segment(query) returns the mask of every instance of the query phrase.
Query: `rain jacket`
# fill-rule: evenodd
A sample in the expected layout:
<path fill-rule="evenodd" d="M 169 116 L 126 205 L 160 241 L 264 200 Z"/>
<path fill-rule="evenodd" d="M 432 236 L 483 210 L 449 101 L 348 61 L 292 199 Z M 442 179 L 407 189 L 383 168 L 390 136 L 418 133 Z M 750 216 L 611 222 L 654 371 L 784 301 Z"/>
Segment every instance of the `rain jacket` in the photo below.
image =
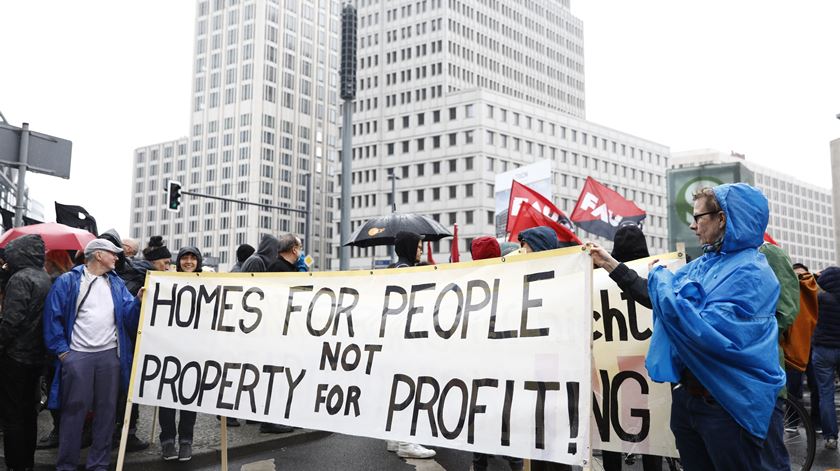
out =
<path fill-rule="evenodd" d="M 840 267 L 829 267 L 822 271 L 817 279 L 818 286 L 824 290 L 818 294 L 818 317 L 816 326 L 811 344 L 829 348 L 840 348 Z"/>
<path fill-rule="evenodd" d="M 5 258 L 12 273 L 6 287 L 2 313 L 0 317 L 0 357 L 5 356 L 17 362 L 29 365 L 38 365 L 43 362 L 45 349 L 42 332 L 42 314 L 45 300 L 51 284 L 50 277 L 43 268 L 45 253 L 45 245 L 40 235 L 26 235 L 9 242 L 5 251 Z"/>
<path fill-rule="evenodd" d="M 47 349 L 53 354 L 57 356 L 69 350 L 76 317 L 81 278 L 85 265 L 80 265 L 59 277 L 52 286 L 47 297 L 44 309 L 44 317 L 43 334 Z M 128 388 L 133 356 L 133 344 L 130 337 L 136 335 L 139 319 L 140 301 L 130 293 L 119 276 L 112 271 L 107 273 L 113 302 L 118 345 L 117 352 L 120 364 L 120 380 L 121 390 L 126 391 Z M 61 360 L 55 359 L 56 369 L 49 396 L 48 408 L 55 410 L 60 409 Z"/>
<path fill-rule="evenodd" d="M 272 265 L 278 258 L 278 253 L 279 241 L 276 237 L 269 235 L 264 235 L 259 244 L 257 251 L 242 263 L 240 271 L 244 273 L 257 272 L 267 272 Z"/>
<path fill-rule="evenodd" d="M 765 257 L 756 250 L 761 246 L 769 215 L 767 199 L 759 190 L 743 183 L 721 185 L 714 188 L 716 198 L 726 216 L 726 227 L 720 250 L 708 252 L 673 273 L 661 266 L 654 267 L 649 275 L 648 288 L 654 312 L 654 330 L 646 362 L 649 375 L 654 381 L 678 383 L 687 368 L 739 425 L 751 434 L 762 439 L 766 438 L 777 395 L 785 383 L 785 376 L 778 362 L 778 329 L 775 312 L 780 289 L 779 284 Z"/>
<path fill-rule="evenodd" d="M 776 316 L 779 338 L 781 347 L 784 335 L 794 322 L 800 310 L 800 287 L 798 277 L 794 271 L 789 257 L 781 248 L 773 244 L 765 243 L 760 247 L 759 251 L 764 254 L 780 285 L 780 293 L 776 308 Z M 785 369 L 785 359 L 784 350 L 780 348 L 779 353 L 780 366 Z M 783 388 L 783 396 L 786 397 L 786 393 Z"/>

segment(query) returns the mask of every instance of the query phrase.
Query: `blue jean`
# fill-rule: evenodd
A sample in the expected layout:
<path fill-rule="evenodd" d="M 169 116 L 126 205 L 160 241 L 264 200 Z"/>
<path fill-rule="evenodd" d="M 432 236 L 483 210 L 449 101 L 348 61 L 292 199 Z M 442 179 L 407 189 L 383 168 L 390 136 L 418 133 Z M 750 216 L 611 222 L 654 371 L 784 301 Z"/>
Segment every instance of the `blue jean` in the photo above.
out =
<path fill-rule="evenodd" d="M 174 441 L 176 437 L 176 430 L 175 417 L 178 410 L 164 407 L 159 407 L 159 418 L 161 429 L 159 437 L 161 443 L 169 441 Z M 197 415 L 195 411 L 180 410 L 180 420 L 177 427 L 178 443 L 192 443 L 193 439 L 193 433 Z"/>
<path fill-rule="evenodd" d="M 791 468 L 789 456 L 784 441 L 784 412 L 785 414 L 784 401 L 782 398 L 777 398 L 771 418 L 768 434 L 761 452 L 761 462 L 763 470 L 789 471 Z"/>
<path fill-rule="evenodd" d="M 104 471 L 109 469 L 112 439 L 115 422 L 116 403 L 118 395 L 120 372 L 120 364 L 117 355 L 117 348 L 94 353 L 70 351 L 62 362 L 61 369 L 61 411 L 58 454 L 56 464 L 57 471 L 76 471 L 80 455 L 83 428 L 87 412 L 93 409 L 92 444 L 88 452 L 86 470 Z"/>
<path fill-rule="evenodd" d="M 672 392 L 671 429 L 674 435 L 682 464 L 686 471 L 734 470 L 745 471 L 761 469 L 761 449 L 764 442 L 743 429 L 713 398 L 691 395 L 684 386 L 678 386 Z"/>
<path fill-rule="evenodd" d="M 838 427 L 834 401 L 835 391 L 834 380 L 836 372 L 840 366 L 840 348 L 833 348 L 816 345 L 812 345 L 812 357 L 814 372 L 817 382 L 820 398 L 820 420 L 824 438 L 838 438 Z"/>

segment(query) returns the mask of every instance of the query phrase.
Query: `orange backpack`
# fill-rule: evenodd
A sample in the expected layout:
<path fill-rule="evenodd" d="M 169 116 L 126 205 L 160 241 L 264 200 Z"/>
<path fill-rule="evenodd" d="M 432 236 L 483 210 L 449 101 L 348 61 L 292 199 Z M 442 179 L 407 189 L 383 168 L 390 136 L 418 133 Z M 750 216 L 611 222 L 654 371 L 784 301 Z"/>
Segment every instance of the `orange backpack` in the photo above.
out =
<path fill-rule="evenodd" d="M 794 322 L 784 334 L 781 343 L 784 353 L 786 366 L 804 372 L 809 361 L 810 355 L 811 338 L 817 322 L 818 312 L 818 303 L 817 298 L 818 288 L 815 277 L 811 273 L 799 276 L 800 288 L 800 310 Z"/>

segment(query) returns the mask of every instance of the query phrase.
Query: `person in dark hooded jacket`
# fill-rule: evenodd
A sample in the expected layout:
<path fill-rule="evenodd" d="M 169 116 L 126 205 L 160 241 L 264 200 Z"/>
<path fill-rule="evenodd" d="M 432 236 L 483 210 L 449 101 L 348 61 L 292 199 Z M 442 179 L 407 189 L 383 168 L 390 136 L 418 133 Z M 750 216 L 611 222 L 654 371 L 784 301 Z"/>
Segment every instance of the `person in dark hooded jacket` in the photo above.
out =
<path fill-rule="evenodd" d="M 43 307 L 52 282 L 43 267 L 45 256 L 45 245 L 40 235 L 25 235 L 9 243 L 5 250 L 6 268 L 12 274 L 7 284 L 0 322 L 0 416 L 5 424 L 4 443 L 6 467 L 11 470 L 33 469 L 37 435 L 37 390 L 46 350 L 43 335 Z"/>
<path fill-rule="evenodd" d="M 423 236 L 414 232 L 406 231 L 402 231 L 395 233 L 394 242 L 395 252 L 398 258 L 397 262 L 391 265 L 389 268 L 398 268 L 415 266 L 420 262 L 420 258 L 422 254 L 422 244 Z"/>
<path fill-rule="evenodd" d="M 813 368 L 819 391 L 820 402 L 819 406 L 822 431 L 825 441 L 825 448 L 835 450 L 838 444 L 838 425 L 835 406 L 835 387 L 834 383 L 835 373 L 840 367 L 840 267 L 832 266 L 823 270 L 817 279 L 817 283 L 823 291 L 818 294 L 818 318 L 816 327 L 813 334 L 811 351 Z"/>
<path fill-rule="evenodd" d="M 161 445 L 161 452 L 163 460 L 170 460 L 189 461 L 192 456 L 193 433 L 197 414 L 193 411 L 180 410 L 180 418 L 177 428 L 177 436 L 179 448 L 177 452 L 175 448 L 176 430 L 176 409 L 159 407 L 159 418 L 161 429 L 159 437 Z M 198 273 L 202 272 L 202 254 L 198 248 L 190 246 L 181 247 L 176 257 L 176 272 Z"/>
<path fill-rule="evenodd" d="M 237 261 L 231 269 L 230 272 L 241 272 L 242 265 L 255 251 L 254 247 L 248 244 L 242 244 L 237 247 L 236 251 L 236 255 Z"/>
<path fill-rule="evenodd" d="M 256 251 L 242 263 L 241 272 L 246 273 L 260 273 L 267 272 L 272 265 L 277 260 L 278 254 L 279 239 L 271 235 L 265 234 L 262 238 Z"/>
<path fill-rule="evenodd" d="M 633 270 L 626 266 L 625 262 L 646 258 L 650 256 L 643 231 L 637 225 L 626 225 L 619 228 L 616 232 L 614 238 L 613 251 L 609 254 L 597 244 L 591 242 L 587 244 L 592 258 L 595 265 L 606 270 L 609 275 L 630 298 L 647 308 L 651 308 L 650 297 L 647 290 L 647 279 L 641 277 Z M 602 453 L 605 471 L 618 471 L 622 469 L 623 458 L 620 452 L 605 451 Z M 643 469 L 647 471 L 661 470 L 662 458 L 658 456 L 648 455 L 642 455 Z"/>
<path fill-rule="evenodd" d="M 278 255 L 279 240 L 275 237 L 266 233 L 262 238 L 256 251 L 242 263 L 241 270 L 242 273 L 261 273 L 268 272 L 270 267 L 277 261 Z M 282 424 L 260 423 L 260 432 L 265 433 L 288 433 L 294 431 L 294 428 Z"/>
<path fill-rule="evenodd" d="M 527 229 L 519 233 L 518 240 L 526 252 L 538 252 L 546 250 L 551 250 L 561 248 L 555 232 L 551 228 L 544 226 L 539 226 Z"/>

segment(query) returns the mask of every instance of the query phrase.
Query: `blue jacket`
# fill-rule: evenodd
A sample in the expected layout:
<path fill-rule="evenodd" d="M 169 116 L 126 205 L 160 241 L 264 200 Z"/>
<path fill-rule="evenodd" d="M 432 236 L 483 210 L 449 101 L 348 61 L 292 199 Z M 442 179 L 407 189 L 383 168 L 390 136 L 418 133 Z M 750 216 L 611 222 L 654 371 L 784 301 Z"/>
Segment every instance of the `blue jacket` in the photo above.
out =
<path fill-rule="evenodd" d="M 770 419 L 777 395 L 785 383 L 785 375 L 778 362 L 778 335 L 775 311 L 780 290 L 778 282 L 764 255 L 758 252 L 768 220 L 769 212 L 767 200 L 760 191 L 745 183 L 719 185 L 714 188 L 715 195 L 726 216 L 725 234 L 719 251 L 706 253 L 673 273 L 660 266 L 654 268 L 649 275 L 648 288 L 654 312 L 654 330 L 646 362 L 650 377 L 657 382 L 679 382 L 685 368 L 689 369 L 722 407 L 748 432 L 762 439 L 766 438 Z"/>
<path fill-rule="evenodd" d="M 818 295 L 819 309 L 819 313 L 816 327 L 813 333 L 812 344 L 829 348 L 840 348 L 840 267 L 832 266 L 823 270 L 817 280 L 818 285 L 823 289 Z"/>
<path fill-rule="evenodd" d="M 80 289 L 80 282 L 84 268 L 81 264 L 56 279 L 46 299 L 43 318 L 44 338 L 47 349 L 55 355 L 69 351 L 76 315 L 76 305 Z M 120 361 L 121 387 L 127 391 L 130 378 L 133 354 L 133 344 L 130 337 L 136 332 L 138 326 L 140 301 L 127 290 L 121 278 L 112 271 L 107 274 L 110 285 L 114 308 L 115 321 L 117 329 L 118 353 Z M 49 397 L 48 408 L 53 409 L 60 409 L 60 394 L 61 362 L 56 358 L 56 370 Z"/>

